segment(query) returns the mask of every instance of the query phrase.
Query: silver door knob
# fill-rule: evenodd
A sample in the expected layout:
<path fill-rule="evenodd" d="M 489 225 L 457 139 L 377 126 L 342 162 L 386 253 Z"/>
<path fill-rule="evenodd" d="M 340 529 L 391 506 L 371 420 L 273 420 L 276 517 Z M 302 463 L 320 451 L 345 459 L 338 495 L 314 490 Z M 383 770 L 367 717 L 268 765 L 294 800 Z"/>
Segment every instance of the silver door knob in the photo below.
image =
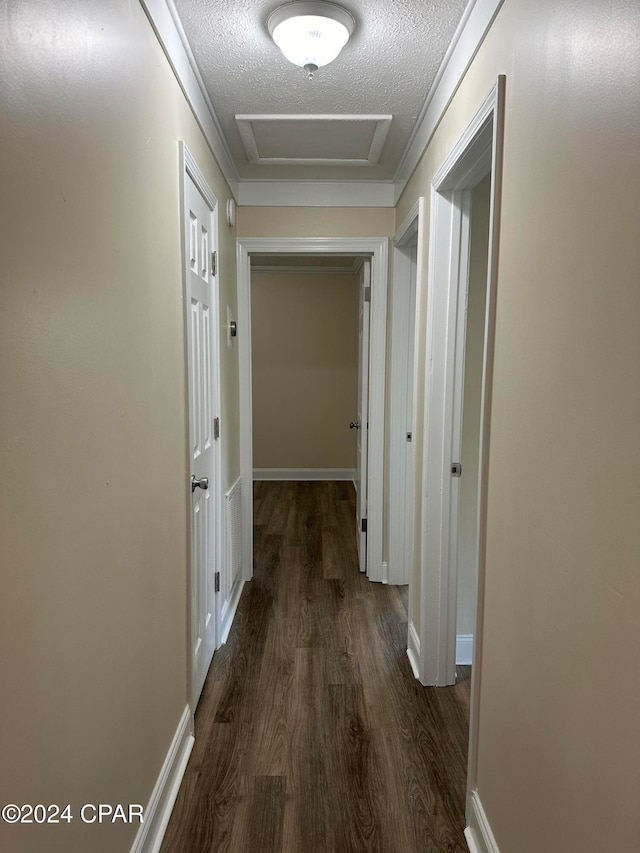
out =
<path fill-rule="evenodd" d="M 360 427 L 360 423 L 358 422 L 350 422 L 350 429 L 359 429 Z"/>
<path fill-rule="evenodd" d="M 209 481 L 207 477 L 204 477 L 198 480 L 192 473 L 191 478 L 191 488 L 192 494 L 196 488 L 200 488 L 204 490 L 207 490 L 209 486 Z"/>

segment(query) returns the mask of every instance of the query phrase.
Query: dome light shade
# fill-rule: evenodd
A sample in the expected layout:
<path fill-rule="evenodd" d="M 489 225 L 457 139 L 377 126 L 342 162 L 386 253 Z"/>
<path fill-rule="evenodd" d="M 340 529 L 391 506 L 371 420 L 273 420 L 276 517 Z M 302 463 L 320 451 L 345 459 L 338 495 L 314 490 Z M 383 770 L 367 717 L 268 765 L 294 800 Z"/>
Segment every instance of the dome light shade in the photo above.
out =
<path fill-rule="evenodd" d="M 267 25 L 272 38 L 287 59 L 294 64 L 304 68 L 311 73 L 334 60 L 345 45 L 354 29 L 355 21 L 348 11 L 333 3 L 320 0 L 316 2 L 292 2 L 275 10 L 268 18 Z"/>

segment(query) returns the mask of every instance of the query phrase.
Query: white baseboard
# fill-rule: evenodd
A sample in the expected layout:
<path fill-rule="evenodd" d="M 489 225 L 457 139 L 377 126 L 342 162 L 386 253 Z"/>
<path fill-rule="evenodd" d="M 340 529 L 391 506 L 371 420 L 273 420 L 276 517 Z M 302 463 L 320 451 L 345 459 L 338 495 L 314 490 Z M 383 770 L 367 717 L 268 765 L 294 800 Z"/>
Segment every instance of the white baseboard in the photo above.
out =
<path fill-rule="evenodd" d="M 222 616 L 221 622 L 220 645 L 224 644 L 227 640 L 245 582 L 243 579 L 239 579 L 232 591 L 230 599 L 226 608 Z"/>
<path fill-rule="evenodd" d="M 472 792 L 470 814 L 468 815 L 469 823 L 464 832 L 467 843 L 470 853 L 500 853 L 499 849 L 493 834 L 485 812 L 482 806 L 477 790 Z"/>
<path fill-rule="evenodd" d="M 471 665 L 473 657 L 473 648 L 474 634 L 458 634 L 456 638 L 456 664 L 461 665 Z"/>
<path fill-rule="evenodd" d="M 141 825 L 132 846 L 130 853 L 159 853 L 162 842 L 194 742 L 192 730 L 192 714 L 190 708 L 186 706 L 144 813 L 144 821 Z"/>
<path fill-rule="evenodd" d="M 267 480 L 286 481 L 353 481 L 355 478 L 355 471 L 351 468 L 312 468 L 308 469 L 298 468 L 288 468 L 284 469 L 272 468 L 255 468 L 253 471 L 253 479 L 265 481 Z"/>
<path fill-rule="evenodd" d="M 419 680 L 419 673 L 420 669 L 419 665 L 420 659 L 420 638 L 413 622 L 410 622 L 408 629 L 408 643 L 407 654 L 415 678 Z"/>

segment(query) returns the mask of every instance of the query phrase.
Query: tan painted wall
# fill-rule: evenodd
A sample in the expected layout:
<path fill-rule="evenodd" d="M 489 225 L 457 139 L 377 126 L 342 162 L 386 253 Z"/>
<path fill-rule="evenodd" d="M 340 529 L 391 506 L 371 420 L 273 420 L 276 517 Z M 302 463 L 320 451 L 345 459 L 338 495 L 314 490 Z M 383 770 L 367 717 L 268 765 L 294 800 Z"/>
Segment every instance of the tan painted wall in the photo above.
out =
<path fill-rule="evenodd" d="M 178 140 L 184 137 L 223 205 L 229 194 L 138 2 L 75 0 L 59 4 L 23 0 L 4 4 L 0 16 L 4 42 L 0 54 L 2 227 L 0 231 L 0 519 L 2 698 L 0 714 L 0 801 L 20 803 L 147 803 L 186 702 L 187 484 L 183 315 L 179 201 Z M 0 822 L 0 849 L 16 853 L 85 851 L 111 853 L 129 850 L 138 826 L 84 826 L 78 817 L 69 825 L 11 827 Z M 223 426 L 230 442 L 224 474 L 228 482 L 238 476 L 236 351 L 223 352 Z M 235 245 L 229 230 L 221 227 L 222 303 L 235 305 Z"/>
<path fill-rule="evenodd" d="M 359 276 L 352 274 L 253 272 L 252 277 L 252 367 L 253 389 L 253 443 L 255 468 L 355 468 L 355 432 L 349 429 L 349 422 L 357 418 L 358 316 Z"/>
<path fill-rule="evenodd" d="M 637 736 L 640 684 L 629 676 L 629 663 L 640 644 L 640 548 L 636 525 L 640 514 L 640 289 L 638 285 L 640 265 L 640 99 L 640 6 L 633 0 L 603 4 L 597 0 L 506 0 L 400 203 L 397 214 L 400 223 L 417 195 L 427 193 L 432 175 L 465 128 L 500 73 L 507 76 L 504 174 L 489 486 L 485 626 L 480 703 L 478 791 L 502 853 L 600 853 L 604 850 L 631 851 L 638 847 L 637 801 L 640 796 L 640 742 Z"/>
<path fill-rule="evenodd" d="M 475 629 L 477 576 L 478 488 L 481 394 L 485 319 L 490 189 L 490 175 L 473 190 L 471 221 L 471 243 L 469 263 L 469 282 L 466 335 L 464 382 L 462 445 L 462 476 L 460 482 L 459 508 L 457 634 L 473 634 Z"/>
<path fill-rule="evenodd" d="M 394 208 L 346 208 L 306 207 L 239 207 L 237 211 L 237 228 L 239 237 L 304 237 L 315 236 L 338 237 L 378 237 L 393 236 L 395 229 Z"/>

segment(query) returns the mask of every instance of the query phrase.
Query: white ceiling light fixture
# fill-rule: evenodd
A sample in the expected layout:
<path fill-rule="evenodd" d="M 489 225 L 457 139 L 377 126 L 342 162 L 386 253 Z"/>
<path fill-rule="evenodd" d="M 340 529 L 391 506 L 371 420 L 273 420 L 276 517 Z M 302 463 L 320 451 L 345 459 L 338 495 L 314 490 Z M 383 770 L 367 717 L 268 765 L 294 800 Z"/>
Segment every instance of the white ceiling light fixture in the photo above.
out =
<path fill-rule="evenodd" d="M 335 3 L 318 0 L 307 2 L 303 0 L 296 0 L 273 11 L 267 21 L 268 29 L 275 43 L 290 62 L 305 69 L 311 79 L 315 71 L 334 60 L 346 44 L 355 27 L 355 20 L 348 11 Z"/>

